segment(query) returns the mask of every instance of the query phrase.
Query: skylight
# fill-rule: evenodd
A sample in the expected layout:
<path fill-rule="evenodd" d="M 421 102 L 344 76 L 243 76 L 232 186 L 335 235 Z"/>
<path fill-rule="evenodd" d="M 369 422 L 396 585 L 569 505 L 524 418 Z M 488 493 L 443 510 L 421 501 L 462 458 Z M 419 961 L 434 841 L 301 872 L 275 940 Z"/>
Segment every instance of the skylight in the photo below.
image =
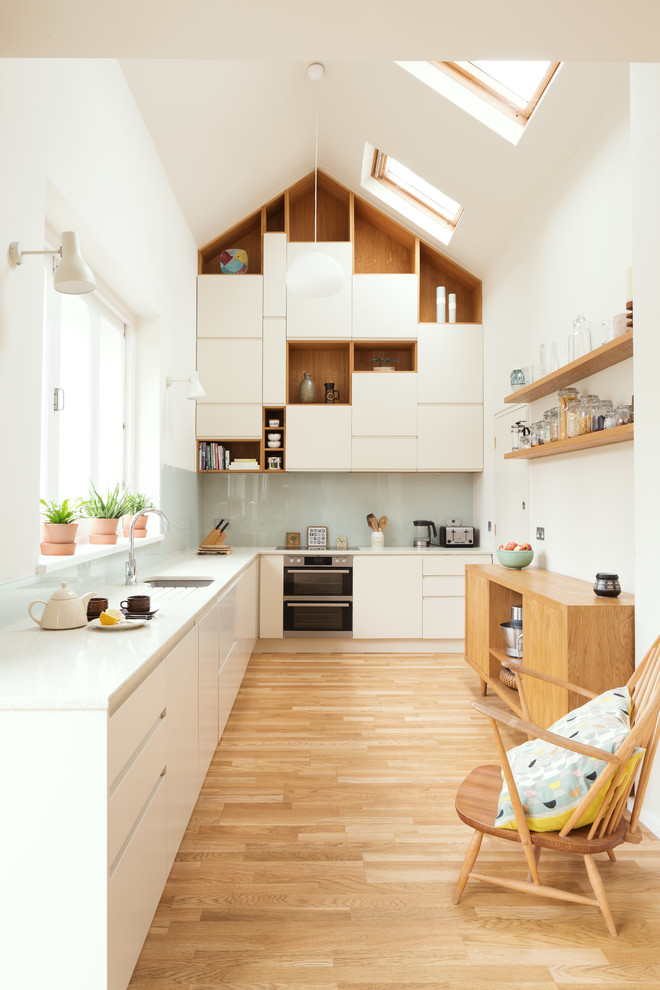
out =
<path fill-rule="evenodd" d="M 388 206 L 445 245 L 449 243 L 463 211 L 462 206 L 402 163 L 365 142 L 361 185 Z"/>
<path fill-rule="evenodd" d="M 514 144 L 518 143 L 530 119 L 561 63 L 545 61 L 457 61 L 453 62 L 398 62 L 397 64 L 412 74 Z"/>

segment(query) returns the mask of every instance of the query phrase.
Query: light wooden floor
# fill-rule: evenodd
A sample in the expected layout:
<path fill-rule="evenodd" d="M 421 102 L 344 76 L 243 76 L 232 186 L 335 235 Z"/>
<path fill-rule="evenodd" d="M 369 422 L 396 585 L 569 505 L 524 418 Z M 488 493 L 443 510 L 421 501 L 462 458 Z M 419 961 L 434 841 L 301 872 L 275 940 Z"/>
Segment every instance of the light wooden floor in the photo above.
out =
<path fill-rule="evenodd" d="M 254 655 L 209 772 L 130 985 L 133 990 L 451 990 L 547 990 L 592 987 L 608 990 L 660 987 L 660 843 L 647 835 L 642 844 L 617 850 L 617 864 L 598 857 L 619 937 L 612 940 L 595 908 L 552 903 L 469 881 L 461 905 L 453 907 L 450 898 L 471 832 L 457 818 L 452 804 L 457 783 L 474 765 L 491 761 L 491 729 L 467 704 L 478 692 L 476 680 L 458 656 L 387 655 L 312 656 Z M 547 853 L 541 863 L 542 879 L 566 873 L 576 890 L 591 893 L 581 862 Z M 505 856 L 509 870 L 517 859 L 521 879 L 527 872 L 518 847 L 485 837 L 480 862 L 492 873 Z"/>

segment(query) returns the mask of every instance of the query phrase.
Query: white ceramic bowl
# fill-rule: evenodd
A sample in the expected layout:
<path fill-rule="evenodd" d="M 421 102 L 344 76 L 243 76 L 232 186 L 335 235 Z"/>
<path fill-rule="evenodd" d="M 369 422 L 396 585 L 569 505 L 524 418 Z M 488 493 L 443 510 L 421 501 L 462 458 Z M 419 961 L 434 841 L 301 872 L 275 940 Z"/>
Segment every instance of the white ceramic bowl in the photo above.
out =
<path fill-rule="evenodd" d="M 268 436 L 268 441 L 280 441 L 281 439 L 281 434 L 279 433 L 269 433 Z"/>
<path fill-rule="evenodd" d="M 268 426 L 272 428 L 276 428 L 280 426 L 280 421 L 278 420 L 274 419 L 268 421 Z"/>
<path fill-rule="evenodd" d="M 268 441 L 267 446 L 272 449 L 279 449 L 280 447 L 280 441 L 275 440 L 277 441 Z"/>

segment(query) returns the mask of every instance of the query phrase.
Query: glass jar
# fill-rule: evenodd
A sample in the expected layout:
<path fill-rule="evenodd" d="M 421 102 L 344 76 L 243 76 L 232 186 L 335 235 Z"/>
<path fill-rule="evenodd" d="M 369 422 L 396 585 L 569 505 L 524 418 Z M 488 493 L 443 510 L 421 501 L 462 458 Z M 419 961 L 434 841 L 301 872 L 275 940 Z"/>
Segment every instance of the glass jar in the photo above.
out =
<path fill-rule="evenodd" d="M 559 407 L 553 407 L 550 411 L 550 440 L 555 441 L 559 439 Z"/>
<path fill-rule="evenodd" d="M 605 399 L 600 401 L 593 411 L 592 418 L 592 432 L 597 432 L 604 429 L 605 420 L 608 414 L 612 410 L 613 406 L 612 400 Z"/>
<path fill-rule="evenodd" d="M 571 387 L 567 387 L 559 390 L 558 394 L 559 410 L 559 438 L 563 439 L 568 436 L 567 429 L 567 412 L 570 405 L 577 402 L 578 396 L 577 388 Z"/>
<path fill-rule="evenodd" d="M 580 402 L 576 400 L 568 405 L 566 412 L 566 436 L 569 438 L 579 436 L 580 412 Z"/>
<path fill-rule="evenodd" d="M 614 428 L 617 424 L 617 409 L 611 405 L 606 413 L 604 420 L 603 429 L 608 430 Z"/>
<path fill-rule="evenodd" d="M 540 425 L 539 421 L 531 423 L 530 428 L 530 446 L 534 447 L 540 444 L 543 440 L 539 441 Z"/>
<path fill-rule="evenodd" d="M 592 420 L 594 412 L 599 403 L 599 397 L 594 394 L 586 394 L 581 396 L 578 409 L 579 425 L 579 435 L 583 435 L 592 432 Z"/>
<path fill-rule="evenodd" d="M 622 404 L 616 408 L 616 426 L 626 425 L 633 422 L 633 410 L 631 405 L 627 404 Z"/>
<path fill-rule="evenodd" d="M 543 443 L 551 443 L 551 420 L 552 410 L 545 410 L 541 423 L 541 434 Z"/>
<path fill-rule="evenodd" d="M 591 332 L 590 325 L 583 314 L 579 314 L 573 322 L 573 327 L 568 339 L 568 361 L 570 363 L 590 352 L 591 348 Z"/>

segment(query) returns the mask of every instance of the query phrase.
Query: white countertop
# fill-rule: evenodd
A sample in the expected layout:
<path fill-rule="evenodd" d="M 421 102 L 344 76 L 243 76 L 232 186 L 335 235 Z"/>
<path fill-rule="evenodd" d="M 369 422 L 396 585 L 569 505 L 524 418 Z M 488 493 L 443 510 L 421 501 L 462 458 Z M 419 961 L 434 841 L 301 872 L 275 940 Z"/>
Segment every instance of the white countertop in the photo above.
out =
<path fill-rule="evenodd" d="M 158 613 L 144 625 L 130 629 L 112 631 L 113 627 L 97 628 L 86 626 L 70 630 L 45 630 L 36 625 L 28 616 L 0 630 L 0 710 L 115 710 L 158 664 L 227 586 L 261 554 L 292 552 L 273 547 L 237 548 L 228 556 L 199 556 L 193 550 L 176 554 L 154 568 L 147 568 L 138 584 L 128 587 L 123 582 L 92 588 L 71 585 L 79 596 L 91 591 L 109 599 L 109 607 L 118 607 L 128 594 L 149 593 Z M 366 546 L 346 553 L 377 555 L 458 554 L 462 555 L 489 554 L 489 550 L 430 547 L 418 548 L 407 546 L 376 548 Z M 177 590 L 153 588 L 143 582 L 155 575 L 212 577 L 214 582 L 207 587 Z"/>
<path fill-rule="evenodd" d="M 143 580 L 130 588 L 123 583 L 91 588 L 72 587 L 80 596 L 91 590 L 97 595 L 108 597 L 110 607 L 115 607 L 130 594 L 151 594 L 152 606 L 159 608 L 158 614 L 142 626 L 113 632 L 112 627 L 98 628 L 86 626 L 70 630 L 45 630 L 36 625 L 28 616 L 0 631 L 0 710 L 57 709 L 115 709 L 168 653 L 224 588 L 259 555 L 259 548 L 236 548 L 227 556 L 199 556 L 190 550 L 174 556 L 161 565 L 137 576 Z M 213 583 L 207 587 L 177 590 L 152 588 L 143 582 L 151 575 L 214 577 Z"/>

